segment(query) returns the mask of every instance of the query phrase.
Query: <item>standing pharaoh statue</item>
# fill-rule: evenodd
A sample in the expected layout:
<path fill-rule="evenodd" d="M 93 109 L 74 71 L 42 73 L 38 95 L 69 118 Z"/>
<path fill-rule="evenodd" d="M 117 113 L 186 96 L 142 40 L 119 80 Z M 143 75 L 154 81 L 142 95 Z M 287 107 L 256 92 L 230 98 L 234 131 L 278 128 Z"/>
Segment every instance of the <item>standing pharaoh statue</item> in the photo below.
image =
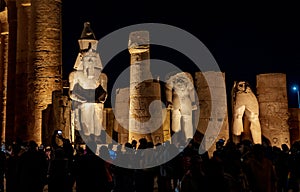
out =
<path fill-rule="evenodd" d="M 171 116 L 172 122 L 172 130 L 174 133 L 183 132 L 185 141 L 188 139 L 193 138 L 194 133 L 193 122 L 192 118 L 193 114 L 192 112 L 197 109 L 195 102 L 195 94 L 193 80 L 192 76 L 186 72 L 182 72 L 171 76 L 167 79 L 166 84 L 166 92 L 167 108 L 173 111 Z"/>
<path fill-rule="evenodd" d="M 69 92 L 70 97 L 72 100 L 72 109 L 74 113 L 74 123 L 75 129 L 81 133 L 81 136 L 100 136 L 102 130 L 104 130 L 102 123 L 103 121 L 103 115 L 104 103 L 107 97 L 107 76 L 103 73 L 101 73 L 103 67 L 98 53 L 96 50 L 97 41 L 95 40 L 94 35 L 91 39 L 87 34 L 93 34 L 89 27 L 89 23 L 85 23 L 85 29 L 83 30 L 82 37 L 79 41 L 80 43 L 81 49 L 74 66 L 74 71 L 70 73 L 69 78 L 69 85 L 70 83 Z"/>
<path fill-rule="evenodd" d="M 257 99 L 255 95 L 252 91 L 248 82 L 244 81 L 235 81 L 234 84 L 232 91 L 232 98 L 233 120 L 232 133 L 235 138 L 235 139 L 240 136 L 245 130 L 244 124 L 245 125 L 246 124 L 243 120 L 243 118 L 247 121 L 249 122 L 249 127 L 252 137 L 253 143 L 257 144 L 261 144 L 262 142 L 261 128 L 259 118 L 259 105 Z M 236 143 L 240 141 L 235 141 Z"/>

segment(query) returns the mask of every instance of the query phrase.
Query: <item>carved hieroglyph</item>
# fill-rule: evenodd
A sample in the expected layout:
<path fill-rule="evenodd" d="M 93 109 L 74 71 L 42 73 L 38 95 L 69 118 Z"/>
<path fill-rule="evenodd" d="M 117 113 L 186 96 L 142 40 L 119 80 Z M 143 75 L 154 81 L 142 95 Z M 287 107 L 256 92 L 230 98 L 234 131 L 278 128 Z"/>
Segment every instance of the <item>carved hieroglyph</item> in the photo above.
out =
<path fill-rule="evenodd" d="M 228 115 L 227 108 L 227 100 L 225 82 L 225 74 L 221 72 L 208 71 L 206 72 L 195 72 L 195 85 L 197 93 L 199 104 L 199 108 L 196 112 L 200 115 L 194 115 L 199 117 L 199 121 L 195 121 L 197 129 L 194 139 L 198 142 L 202 142 L 204 146 L 201 146 L 210 153 L 210 157 L 215 149 L 216 142 L 220 139 L 227 141 L 229 138 Z"/>
<path fill-rule="evenodd" d="M 185 72 L 181 72 L 176 74 L 169 77 L 166 81 L 166 92 L 167 108 L 172 110 L 171 114 L 172 122 L 172 131 L 176 133 L 180 131 L 184 134 L 184 142 L 188 139 L 193 138 L 194 133 L 193 118 L 193 110 L 197 109 L 195 102 L 195 93 L 193 77 L 189 73 Z"/>
<path fill-rule="evenodd" d="M 240 136 L 244 130 L 244 125 L 243 118 L 244 118 L 250 123 L 249 128 L 251 132 L 253 143 L 257 144 L 261 144 L 262 142 L 261 127 L 259 117 L 259 107 L 257 99 L 255 95 L 250 87 L 249 83 L 245 81 L 235 81 L 232 90 L 232 109 L 233 117 L 232 134 L 235 136 Z"/>
<path fill-rule="evenodd" d="M 149 141 L 153 141 L 155 145 L 157 142 L 163 143 L 163 134 L 162 125 L 163 123 L 160 86 L 159 82 L 152 79 L 152 75 L 150 69 L 149 31 L 135 31 L 130 33 L 129 37 L 128 48 L 130 55 L 130 90 L 129 123 L 129 140 L 134 139 L 138 141 L 139 139 L 144 137 Z"/>
<path fill-rule="evenodd" d="M 265 137 L 270 141 L 272 146 L 276 146 L 281 147 L 281 144 L 285 144 L 290 145 L 290 138 L 288 122 L 289 115 L 288 114 L 287 87 L 286 89 L 286 75 L 281 73 L 271 73 L 267 74 L 260 74 L 256 76 L 257 84 L 257 91 L 260 110 L 260 118 L 263 136 Z"/>

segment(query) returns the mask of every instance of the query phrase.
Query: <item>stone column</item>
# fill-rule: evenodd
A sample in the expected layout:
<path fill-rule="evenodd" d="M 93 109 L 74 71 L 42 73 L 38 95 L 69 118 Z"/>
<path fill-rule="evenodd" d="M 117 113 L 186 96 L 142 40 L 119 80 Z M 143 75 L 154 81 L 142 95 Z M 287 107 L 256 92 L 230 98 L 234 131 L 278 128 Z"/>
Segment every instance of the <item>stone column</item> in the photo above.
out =
<path fill-rule="evenodd" d="M 31 33 L 32 35 L 30 40 L 31 46 L 30 46 L 32 58 L 28 76 L 28 113 L 29 115 L 26 133 L 24 137 L 25 140 L 35 140 L 37 143 L 41 143 L 42 123 L 42 112 L 52 101 L 52 92 L 56 90 L 62 90 L 62 65 L 61 34 L 61 1 L 57 0 L 32 0 L 31 4 L 32 8 L 31 16 L 32 18 Z"/>
<path fill-rule="evenodd" d="M 129 126 L 129 140 L 134 139 L 138 141 L 139 139 L 144 137 L 149 141 L 153 141 L 155 145 L 155 143 L 159 142 L 163 143 L 162 116 L 161 97 L 160 86 L 159 82 L 154 82 L 151 74 L 150 67 L 149 35 L 148 31 L 137 31 L 130 33 L 129 40 L 128 49 L 131 56 L 130 59 L 130 103 Z M 152 109 L 153 114 L 150 113 Z M 154 101 L 158 99 L 158 102 Z"/>
<path fill-rule="evenodd" d="M 209 72 L 195 72 L 195 85 L 198 97 L 200 110 L 197 110 L 198 114 L 195 116 L 199 117 L 199 120 L 196 119 L 196 123 L 197 130 L 195 136 L 195 140 L 202 143 L 202 147 L 209 152 L 210 157 L 216 148 L 216 142 L 220 139 L 224 139 L 226 142 L 229 138 L 228 114 L 227 107 L 227 100 L 225 82 L 225 73 L 219 72 L 207 71 Z"/>
<path fill-rule="evenodd" d="M 21 138 L 26 135 L 27 127 L 27 122 L 28 118 L 27 117 L 28 113 L 27 96 L 28 71 L 27 68 L 29 64 L 30 51 L 29 49 L 30 45 L 29 36 L 31 35 L 30 30 L 31 22 L 31 5 L 30 0 L 22 0 L 17 2 L 17 20 L 18 24 L 17 42 L 16 68 L 15 83 L 16 83 L 15 90 L 15 101 L 18 101 L 15 107 L 15 123 L 14 132 L 21 136 Z"/>
<path fill-rule="evenodd" d="M 7 7 L 4 11 L 0 12 L 0 115 L 0 132 L 1 142 L 5 141 L 5 137 L 6 119 L 6 107 L 7 87 L 7 79 L 8 59 L 8 34 L 9 34 L 8 30 L 7 11 Z"/>
<path fill-rule="evenodd" d="M 257 92 L 260 111 L 259 117 L 261 124 L 262 131 L 262 135 L 267 138 L 270 142 L 272 146 L 276 146 L 281 148 L 281 144 L 286 144 L 290 147 L 290 138 L 288 122 L 289 115 L 288 114 L 288 105 L 287 94 L 286 79 L 286 75 L 281 73 L 269 73 L 267 74 L 260 74 L 256 76 L 257 86 Z"/>
<path fill-rule="evenodd" d="M 5 140 L 6 142 L 10 142 L 16 139 L 16 133 L 14 129 L 14 121 L 15 113 L 14 108 L 16 104 L 15 99 L 15 86 L 16 64 L 16 50 L 17 28 L 17 13 L 16 0 L 8 0 L 7 3 L 8 13 L 9 35 L 8 46 L 9 44 L 8 55 L 7 80 L 7 87 L 6 108 L 6 119 Z"/>

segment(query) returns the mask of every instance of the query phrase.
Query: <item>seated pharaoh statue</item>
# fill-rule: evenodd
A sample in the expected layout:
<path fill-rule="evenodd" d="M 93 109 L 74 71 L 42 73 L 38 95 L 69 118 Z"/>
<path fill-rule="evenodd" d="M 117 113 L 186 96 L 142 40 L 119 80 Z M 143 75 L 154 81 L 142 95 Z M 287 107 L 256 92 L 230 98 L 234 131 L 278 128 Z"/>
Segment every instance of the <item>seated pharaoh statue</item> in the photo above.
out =
<path fill-rule="evenodd" d="M 237 143 L 240 141 L 237 138 L 241 136 L 242 132 L 246 131 L 246 127 L 243 125 L 249 124 L 249 128 L 252 136 L 253 143 L 257 144 L 261 144 L 262 140 L 261 127 L 259 119 L 259 105 L 257 99 L 255 95 L 250 87 L 249 83 L 245 81 L 235 81 L 232 90 L 232 108 L 233 118 L 232 131 L 234 142 Z M 249 121 L 246 123 L 242 120 Z"/>
<path fill-rule="evenodd" d="M 72 100 L 72 107 L 75 112 L 74 116 L 75 122 L 75 129 L 81 132 L 84 136 L 88 136 L 92 135 L 96 136 L 100 136 L 102 130 L 104 130 L 102 125 L 103 119 L 103 115 L 104 103 L 107 97 L 107 78 L 105 74 L 101 73 L 102 65 L 98 53 L 91 48 L 87 51 L 81 53 L 81 59 L 80 63 L 75 71 L 71 72 L 69 76 L 69 81 L 70 85 L 69 92 L 70 97 Z"/>

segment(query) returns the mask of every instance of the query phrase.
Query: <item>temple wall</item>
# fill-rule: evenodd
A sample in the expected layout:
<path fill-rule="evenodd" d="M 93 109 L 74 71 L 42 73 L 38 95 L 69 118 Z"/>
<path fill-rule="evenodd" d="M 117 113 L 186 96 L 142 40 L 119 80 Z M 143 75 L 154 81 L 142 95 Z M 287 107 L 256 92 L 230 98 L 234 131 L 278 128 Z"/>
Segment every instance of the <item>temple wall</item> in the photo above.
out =
<path fill-rule="evenodd" d="M 288 122 L 290 129 L 289 127 L 290 136 L 290 140 L 291 146 L 295 141 L 299 141 L 300 139 L 300 109 L 298 108 L 289 108 L 289 111 L 288 109 L 290 116 Z"/>
<path fill-rule="evenodd" d="M 129 125 L 129 88 L 121 88 L 116 91 L 115 105 L 114 108 L 115 121 L 114 124 L 114 132 L 115 130 L 118 134 L 118 143 L 123 144 L 127 143 L 125 142 L 130 142 L 130 144 L 132 140 L 127 137 L 129 137 L 129 133 L 128 129 Z"/>
<path fill-rule="evenodd" d="M 229 127 L 228 123 L 227 100 L 225 82 L 225 74 L 220 72 L 207 71 L 209 72 L 195 72 L 195 85 L 198 98 L 199 104 L 200 109 L 197 110 L 199 120 L 195 119 L 197 130 L 195 137 L 195 141 L 204 143 L 204 148 L 209 151 L 210 156 L 215 149 L 216 140 L 223 139 L 226 141 L 229 139 Z"/>
<path fill-rule="evenodd" d="M 260 74 L 256 76 L 256 91 L 259 104 L 259 117 L 261 125 L 262 131 L 262 135 L 267 138 L 270 142 L 272 146 L 276 146 L 281 148 L 281 144 L 286 144 L 290 147 L 290 138 L 288 122 L 289 115 L 288 114 L 287 86 L 286 79 L 286 75 L 281 73 L 269 73 L 267 74 Z"/>

